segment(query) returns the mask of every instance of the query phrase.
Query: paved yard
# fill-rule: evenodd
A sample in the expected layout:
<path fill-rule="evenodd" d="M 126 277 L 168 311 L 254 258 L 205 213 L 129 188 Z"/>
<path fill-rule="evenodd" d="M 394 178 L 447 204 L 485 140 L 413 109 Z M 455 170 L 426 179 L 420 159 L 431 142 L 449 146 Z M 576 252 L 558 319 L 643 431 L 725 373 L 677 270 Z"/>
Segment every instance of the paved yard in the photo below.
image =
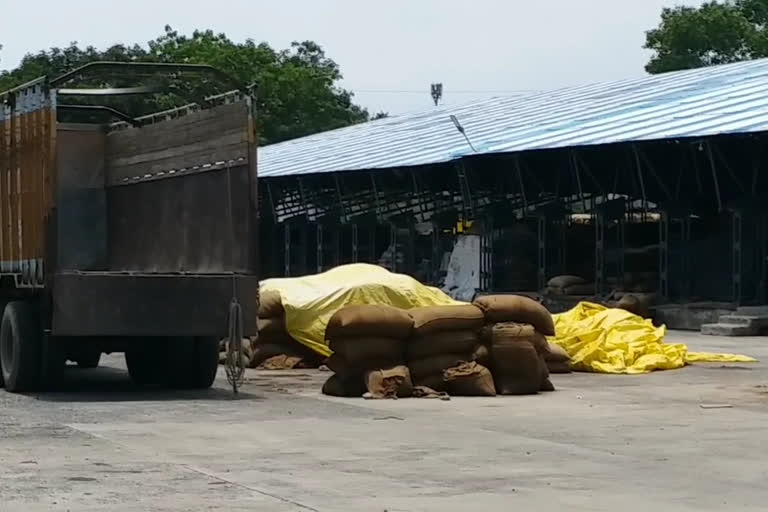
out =
<path fill-rule="evenodd" d="M 119 356 L 105 358 L 105 367 L 95 370 L 70 370 L 66 392 L 23 396 L 0 392 L 0 511 L 75 511 L 375 511 L 601 511 L 764 511 L 768 505 L 768 450 L 764 445 L 768 428 L 768 338 L 707 338 L 694 334 L 672 333 L 667 341 L 688 343 L 693 349 L 742 352 L 767 361 L 754 365 L 699 365 L 681 370 L 634 377 L 579 374 L 552 377 L 559 392 L 528 397 L 454 398 L 448 402 L 432 400 L 371 401 L 323 397 L 318 390 L 328 374 L 316 371 L 250 372 L 241 398 L 233 399 L 222 376 L 212 391 L 145 393 L 132 389 Z M 704 408 L 719 404 L 730 408 Z"/>

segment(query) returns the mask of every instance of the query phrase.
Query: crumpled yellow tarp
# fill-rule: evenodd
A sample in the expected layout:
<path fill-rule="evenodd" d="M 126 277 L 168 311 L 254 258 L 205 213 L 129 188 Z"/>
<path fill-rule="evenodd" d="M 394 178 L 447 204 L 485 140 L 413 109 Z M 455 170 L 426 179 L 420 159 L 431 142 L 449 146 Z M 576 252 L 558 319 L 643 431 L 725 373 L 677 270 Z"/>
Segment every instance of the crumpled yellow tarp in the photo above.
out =
<path fill-rule="evenodd" d="M 582 302 L 566 313 L 553 315 L 557 335 L 548 339 L 566 350 L 571 357 L 571 366 L 573 370 L 617 374 L 640 374 L 658 370 L 676 369 L 695 362 L 717 362 L 732 363 L 755 362 L 755 359 L 743 355 L 688 352 L 687 345 L 662 343 L 667 328 L 653 326 L 652 322 L 621 309 L 614 309 L 588 302 Z"/>
<path fill-rule="evenodd" d="M 331 352 L 325 340 L 325 329 L 332 315 L 346 305 L 383 304 L 405 309 L 426 306 L 461 304 L 437 288 L 429 287 L 406 275 L 392 273 L 379 266 L 367 264 L 351 264 L 337 267 L 324 273 L 293 278 L 276 278 L 263 281 L 260 288 L 262 292 L 274 289 L 280 293 L 285 311 L 287 331 L 292 337 L 321 355 L 328 356 Z"/>

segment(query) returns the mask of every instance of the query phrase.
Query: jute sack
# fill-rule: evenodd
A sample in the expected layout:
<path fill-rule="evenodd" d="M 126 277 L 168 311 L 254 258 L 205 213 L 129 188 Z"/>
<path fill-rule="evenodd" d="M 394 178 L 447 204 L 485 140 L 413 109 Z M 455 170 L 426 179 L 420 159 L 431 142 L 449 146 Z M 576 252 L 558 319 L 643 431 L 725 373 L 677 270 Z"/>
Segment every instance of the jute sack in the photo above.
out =
<path fill-rule="evenodd" d="M 551 381 L 549 375 L 549 371 L 546 363 L 541 355 L 539 355 L 539 365 L 541 377 L 540 380 L 540 391 L 545 392 L 554 392 L 555 390 L 554 384 Z"/>
<path fill-rule="evenodd" d="M 560 275 L 552 278 L 547 282 L 547 286 L 551 288 L 556 288 L 563 289 L 573 285 L 585 284 L 586 280 L 578 276 L 570 275 Z"/>
<path fill-rule="evenodd" d="M 347 360 L 344 356 L 339 353 L 334 353 L 326 360 L 325 365 L 335 373 L 343 376 L 354 375 L 360 376 L 367 371 L 394 367 L 402 364 L 402 358 L 391 359 L 359 360 L 354 363 Z"/>
<path fill-rule="evenodd" d="M 282 354 L 267 359 L 257 366 L 259 369 L 268 370 L 285 370 L 305 367 L 303 359 L 297 356 L 291 356 Z"/>
<path fill-rule="evenodd" d="M 562 373 L 571 373 L 570 364 L 570 357 L 564 349 L 558 345 L 553 343 L 549 343 L 549 354 L 544 355 L 544 359 L 548 369 L 549 373 L 553 374 Z"/>
<path fill-rule="evenodd" d="M 250 367 L 255 368 L 259 366 L 266 360 L 281 355 L 293 357 L 300 357 L 307 366 L 316 366 L 319 362 L 319 357 L 310 350 L 301 345 L 294 340 L 289 338 L 282 342 L 277 343 L 273 342 L 266 342 L 262 343 L 260 338 L 258 343 L 252 346 L 253 355 L 250 359 Z"/>
<path fill-rule="evenodd" d="M 460 396 L 496 396 L 496 390 L 493 377 L 490 371 L 486 367 L 474 362 L 464 363 L 456 367 L 447 369 L 443 373 L 443 380 L 445 381 L 447 390 L 451 395 Z"/>
<path fill-rule="evenodd" d="M 366 392 L 366 388 L 360 375 L 347 377 L 343 377 L 335 374 L 329 377 L 324 384 L 322 388 L 322 393 L 330 396 L 343 397 L 360 397 Z"/>
<path fill-rule="evenodd" d="M 586 295 L 594 295 L 596 291 L 595 283 L 584 283 L 582 284 L 576 284 L 569 286 L 564 289 L 564 294 L 567 295 L 585 296 Z"/>
<path fill-rule="evenodd" d="M 441 377 L 444 370 L 458 366 L 462 363 L 471 361 L 472 355 L 470 352 L 469 354 L 445 354 L 414 360 L 408 361 L 408 366 L 413 380 L 421 385 L 421 381 L 425 378 L 434 375 L 440 375 Z"/>
<path fill-rule="evenodd" d="M 473 303 L 484 312 L 487 323 L 508 322 L 514 322 L 530 324 L 538 331 L 546 336 L 551 336 L 555 335 L 554 323 L 551 315 L 545 307 L 532 299 L 523 296 L 509 295 L 491 295 L 477 298 Z"/>
<path fill-rule="evenodd" d="M 444 379 L 442 373 L 436 374 L 427 376 L 413 382 L 415 388 L 421 387 L 424 388 L 429 388 L 435 391 L 439 392 L 443 392 L 447 390 L 447 384 Z"/>
<path fill-rule="evenodd" d="M 440 354 L 465 353 L 472 352 L 479 341 L 479 336 L 476 330 L 463 330 L 461 331 L 449 331 L 430 334 L 419 338 L 411 338 L 407 345 L 406 352 L 408 360 L 418 359 Z"/>
<path fill-rule="evenodd" d="M 402 362 L 404 359 L 404 341 L 392 338 L 362 337 L 353 338 L 333 339 L 329 342 L 329 348 L 344 357 L 344 359 L 354 365 L 362 361 L 375 361 L 379 360 L 390 361 L 397 361 Z"/>
<path fill-rule="evenodd" d="M 528 324 L 520 324 L 512 322 L 496 323 L 491 329 L 491 343 L 494 348 L 498 344 L 510 341 L 528 341 L 533 344 L 539 354 L 544 355 L 548 354 L 550 350 L 550 345 L 542 334 L 536 331 L 532 325 Z"/>
<path fill-rule="evenodd" d="M 630 294 L 626 294 L 618 301 L 617 308 L 627 311 L 643 318 L 647 318 L 650 316 L 648 304 L 641 301 L 639 297 Z"/>
<path fill-rule="evenodd" d="M 522 341 L 509 342 L 493 347 L 494 367 L 492 371 L 497 393 L 503 395 L 512 395 L 535 394 L 539 392 L 542 386 L 543 374 L 541 366 L 542 361 L 533 344 L 527 341 Z"/>
<path fill-rule="evenodd" d="M 266 291 L 260 294 L 260 300 L 258 314 L 258 318 L 269 318 L 283 316 L 285 311 L 284 310 L 280 293 L 274 290 Z"/>
<path fill-rule="evenodd" d="M 263 318 L 257 318 L 257 325 L 259 333 L 259 337 L 264 340 L 272 340 L 284 338 L 289 336 L 286 328 L 284 316 L 275 316 L 277 317 Z"/>
<path fill-rule="evenodd" d="M 451 331 L 474 330 L 481 328 L 484 323 L 484 315 L 477 307 L 470 305 L 455 305 L 453 306 L 435 306 L 416 308 L 407 311 L 413 319 L 413 337 L 423 337 L 435 333 Z"/>
<path fill-rule="evenodd" d="M 492 360 L 489 348 L 486 344 L 480 344 L 476 346 L 472 356 L 472 360 L 480 365 L 490 368 L 492 363 Z"/>
<path fill-rule="evenodd" d="M 403 339 L 408 338 L 413 327 L 413 319 L 406 311 L 386 305 L 354 305 L 342 308 L 331 317 L 326 328 L 325 338 L 331 340 L 338 338 L 348 338 L 360 336 L 370 336 Z"/>
<path fill-rule="evenodd" d="M 388 398 L 401 398 L 410 397 L 413 392 L 413 386 L 409 370 L 406 366 L 401 365 L 396 367 L 374 370 L 365 373 L 363 377 L 363 381 L 371 398 L 377 399 Z"/>

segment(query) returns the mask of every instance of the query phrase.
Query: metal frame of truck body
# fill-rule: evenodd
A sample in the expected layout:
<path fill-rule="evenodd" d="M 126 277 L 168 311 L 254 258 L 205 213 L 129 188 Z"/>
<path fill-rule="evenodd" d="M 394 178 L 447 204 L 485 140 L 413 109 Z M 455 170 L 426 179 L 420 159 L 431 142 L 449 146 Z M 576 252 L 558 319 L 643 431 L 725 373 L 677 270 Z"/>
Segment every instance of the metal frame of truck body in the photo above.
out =
<path fill-rule="evenodd" d="M 204 105 L 190 105 L 171 111 L 106 126 L 57 122 L 57 102 L 61 85 L 100 66 L 122 69 L 123 63 L 97 63 L 54 80 L 42 78 L 0 94 L 0 301 L 39 297 L 43 330 L 53 337 L 146 337 L 221 336 L 227 334 L 228 304 L 234 295 L 242 305 L 245 335 L 255 334 L 258 303 L 258 232 L 257 147 L 253 98 L 248 89 L 212 98 Z M 201 72 L 214 70 L 206 66 L 138 64 L 133 67 L 148 72 L 173 68 Z M 74 91 L 85 95 L 136 93 L 116 90 L 98 92 Z"/>

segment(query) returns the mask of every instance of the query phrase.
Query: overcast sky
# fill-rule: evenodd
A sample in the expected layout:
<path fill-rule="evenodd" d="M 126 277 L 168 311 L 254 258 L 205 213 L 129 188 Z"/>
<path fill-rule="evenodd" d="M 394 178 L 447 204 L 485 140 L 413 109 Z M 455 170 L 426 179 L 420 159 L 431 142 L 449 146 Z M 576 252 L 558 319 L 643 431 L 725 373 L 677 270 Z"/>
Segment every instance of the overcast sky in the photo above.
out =
<path fill-rule="evenodd" d="M 126 2 L 83 0 L 54 1 L 42 0 L 30 5 L 15 0 L 0 0 L 0 11 L 5 19 L 0 30 L 0 68 L 14 68 L 25 53 L 72 42 L 103 47 L 116 43 L 145 42 L 161 34 L 166 23 L 183 33 L 202 27 L 222 31 L 237 41 L 249 38 L 283 49 L 293 40 L 313 40 L 323 45 L 328 55 L 339 63 L 345 76 L 343 85 L 355 92 L 357 101 L 373 111 L 384 110 L 395 113 L 430 107 L 429 83 L 443 82 L 445 103 L 459 103 L 496 95 L 545 90 L 584 83 L 641 76 L 649 53 L 643 50 L 644 31 L 657 25 L 662 6 L 699 5 L 702 0 L 389 0 L 381 2 L 354 0 L 294 0 L 290 1 L 234 0 L 199 1 L 189 0 L 133 0 Z"/>

